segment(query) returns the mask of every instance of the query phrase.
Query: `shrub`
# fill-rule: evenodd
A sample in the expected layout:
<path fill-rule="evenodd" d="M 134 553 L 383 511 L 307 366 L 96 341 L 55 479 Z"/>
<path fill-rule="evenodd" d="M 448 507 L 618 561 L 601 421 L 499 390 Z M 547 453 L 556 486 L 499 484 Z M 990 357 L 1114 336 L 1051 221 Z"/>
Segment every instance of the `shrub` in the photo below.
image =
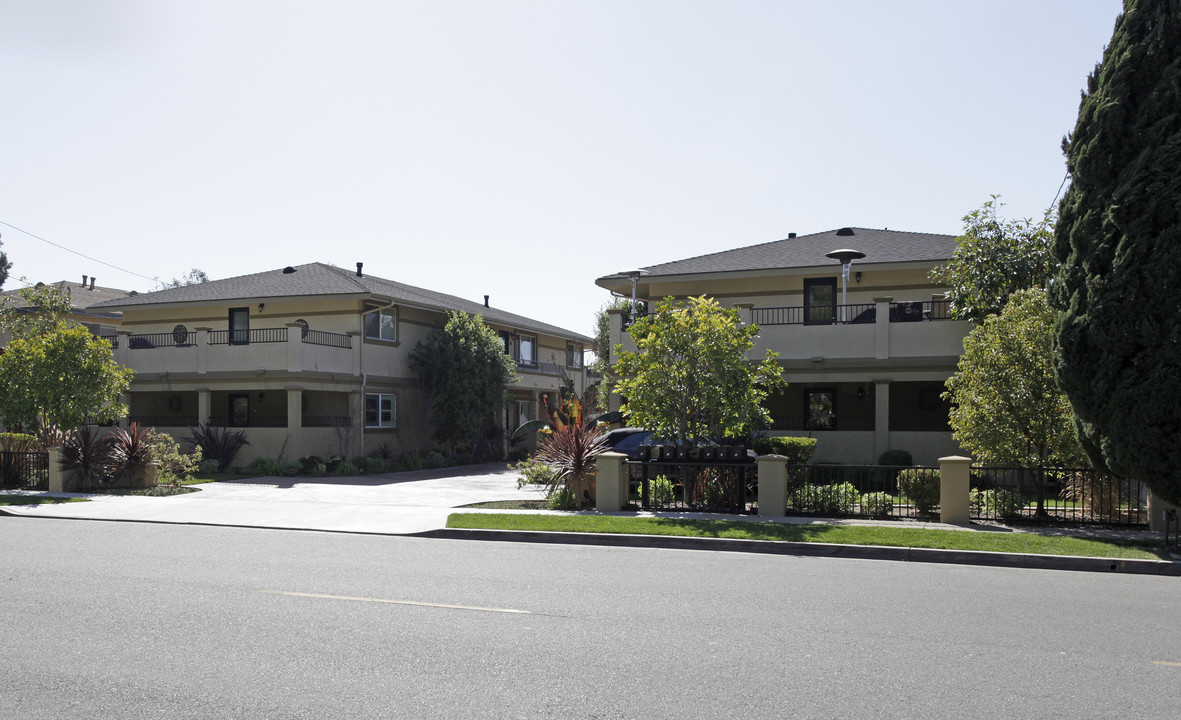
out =
<path fill-rule="evenodd" d="M 360 474 L 360 469 L 351 463 L 347 462 L 341 462 L 336 467 L 334 472 L 338 476 L 346 477 L 351 476 L 355 476 Z"/>
<path fill-rule="evenodd" d="M 61 458 L 60 465 L 63 470 L 72 471 L 77 474 L 79 489 L 90 490 L 96 484 L 107 480 L 111 461 L 109 440 L 104 437 L 100 438 L 93 428 L 83 425 L 68 436 L 61 449 Z"/>
<path fill-rule="evenodd" d="M 368 456 L 360 456 L 353 458 L 352 463 L 362 472 L 366 474 L 379 474 L 388 472 L 389 468 L 387 462 L 380 457 Z"/>
<path fill-rule="evenodd" d="M 655 505 L 668 505 L 673 503 L 675 499 L 675 490 L 672 482 L 666 475 L 658 475 L 657 477 L 649 479 L 650 502 Z"/>
<path fill-rule="evenodd" d="M 759 455 L 777 454 L 788 458 L 788 464 L 805 464 L 809 463 L 815 450 L 817 440 L 813 438 L 793 437 L 766 437 L 756 439 L 754 443 L 754 451 Z"/>
<path fill-rule="evenodd" d="M 860 499 L 860 494 L 853 484 L 845 482 L 825 485 L 805 485 L 790 494 L 788 500 L 788 505 L 793 508 L 802 511 L 826 514 L 847 513 L 851 512 Z"/>
<path fill-rule="evenodd" d="M 559 486 L 547 496 L 547 507 L 552 510 L 573 510 L 578 508 L 579 503 L 573 491 L 563 486 Z"/>
<path fill-rule="evenodd" d="M 549 488 L 554 484 L 555 469 L 536 458 L 529 458 L 513 465 L 509 468 L 518 472 L 518 489 L 522 489 L 527 485 L 537 485 Z"/>
<path fill-rule="evenodd" d="M 1121 480 L 1109 476 L 1092 472 L 1076 472 L 1065 478 L 1060 494 L 1061 499 L 1076 502 L 1086 517 L 1092 519 L 1109 519 L 1119 514 L 1121 499 Z"/>
<path fill-rule="evenodd" d="M 148 441 L 151 429 L 142 427 L 138 423 L 132 422 L 127 430 L 116 428 L 107 438 L 109 450 L 109 472 L 113 475 L 123 475 L 155 464 L 151 446 Z"/>
<path fill-rule="evenodd" d="M 216 473 L 220 472 L 221 464 L 219 460 L 211 458 L 203 459 L 199 462 L 198 468 L 201 473 Z M 199 445 L 196 450 L 203 452 Z"/>
<path fill-rule="evenodd" d="M 327 472 L 327 464 L 322 456 L 314 455 L 311 455 L 300 458 L 299 463 L 302 474 L 314 477 L 319 477 L 323 475 Z"/>
<path fill-rule="evenodd" d="M 883 466 L 897 466 L 908 467 L 914 465 L 911 453 L 905 450 L 887 450 L 879 456 L 877 464 Z"/>
<path fill-rule="evenodd" d="M 1012 518 L 1020 515 L 1025 506 L 1025 500 L 1019 493 L 1001 488 L 996 489 L 980 490 L 973 489 L 970 494 L 970 504 L 978 516 L 986 518 Z"/>
<path fill-rule="evenodd" d="M 417 452 L 412 451 L 404 453 L 392 464 L 396 471 L 413 471 L 422 469 L 424 465 L 422 456 Z"/>
<path fill-rule="evenodd" d="M 448 466 L 448 461 L 445 455 L 438 451 L 431 451 L 423 458 L 422 463 L 425 468 L 432 469 L 446 467 Z"/>
<path fill-rule="evenodd" d="M 34 452 L 41 451 L 43 446 L 41 442 L 36 436 L 22 433 L 0 433 L 0 451 L 9 452 Z"/>
<path fill-rule="evenodd" d="M 259 476 L 281 476 L 285 468 L 284 464 L 276 460 L 264 458 L 256 458 L 247 465 L 246 470 L 248 474 Z"/>
<path fill-rule="evenodd" d="M 192 480 L 192 475 L 198 468 L 202 460 L 202 451 L 198 446 L 190 453 L 186 454 L 182 452 L 179 444 L 172 436 L 150 428 L 146 440 L 157 466 L 157 484 L 166 484 L 178 486 L 184 482 Z"/>
<path fill-rule="evenodd" d="M 892 515 L 894 504 L 894 499 L 889 493 L 882 492 L 864 494 L 861 499 L 861 506 L 863 514 L 873 517 L 882 518 Z"/>
<path fill-rule="evenodd" d="M 250 444 L 245 437 L 245 430 L 233 430 L 206 424 L 196 428 L 190 428 L 192 436 L 187 440 L 201 448 L 203 457 L 209 460 L 217 460 L 217 466 L 214 472 L 222 472 L 229 466 L 242 446 Z"/>
<path fill-rule="evenodd" d="M 897 480 L 900 493 L 908 499 L 914 505 L 917 512 L 921 514 L 929 513 L 940 504 L 940 475 L 938 470 L 928 469 L 907 469 L 899 472 Z"/>

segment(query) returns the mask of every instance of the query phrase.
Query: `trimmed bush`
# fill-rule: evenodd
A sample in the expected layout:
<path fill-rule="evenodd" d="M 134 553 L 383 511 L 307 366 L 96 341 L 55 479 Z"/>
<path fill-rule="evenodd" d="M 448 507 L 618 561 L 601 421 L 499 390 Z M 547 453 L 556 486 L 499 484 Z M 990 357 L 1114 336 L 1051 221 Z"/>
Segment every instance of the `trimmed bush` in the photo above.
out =
<path fill-rule="evenodd" d="M 788 464 L 805 464 L 809 463 L 814 453 L 817 441 L 815 438 L 794 437 L 766 437 L 757 439 L 754 443 L 754 449 L 757 455 L 767 455 L 771 454 L 780 455 L 788 458 Z"/>
<path fill-rule="evenodd" d="M 847 483 L 820 485 L 806 485 L 790 494 L 788 500 L 788 506 L 800 511 L 827 514 L 851 513 L 862 496 L 853 484 Z"/>
<path fill-rule="evenodd" d="M 899 472 L 897 480 L 900 493 L 906 497 L 914 505 L 917 512 L 921 514 L 929 513 L 940 504 L 940 474 L 938 470 L 926 469 L 907 469 Z"/>
<path fill-rule="evenodd" d="M 335 475 L 343 477 L 354 476 L 361 474 L 359 468 L 351 463 L 347 462 L 342 462 L 337 465 L 334 471 Z"/>
<path fill-rule="evenodd" d="M 365 474 L 379 474 L 388 472 L 389 468 L 388 463 L 380 457 L 368 456 L 359 456 L 352 459 L 352 464 L 358 468 Z"/>
<path fill-rule="evenodd" d="M 894 504 L 894 498 L 886 492 L 877 492 L 864 494 L 861 499 L 861 503 L 862 513 L 871 517 L 882 518 L 892 515 Z"/>
<path fill-rule="evenodd" d="M 276 460 L 265 458 L 256 458 L 249 463 L 246 467 L 247 474 L 258 476 L 281 476 L 284 474 L 285 466 Z"/>
<path fill-rule="evenodd" d="M 880 455 L 877 464 L 883 466 L 895 466 L 908 467 L 914 465 L 911 453 L 905 450 L 887 450 Z"/>
<path fill-rule="evenodd" d="M 0 451 L 13 452 L 38 452 L 42 450 L 42 444 L 36 436 L 22 433 L 0 433 Z"/>
<path fill-rule="evenodd" d="M 970 494 L 970 504 L 973 510 L 980 516 L 986 518 L 1012 518 L 1020 515 L 1025 506 L 1025 500 L 1019 493 L 1001 488 L 996 489 L 980 490 L 973 489 Z"/>
<path fill-rule="evenodd" d="M 658 475 L 657 477 L 649 479 L 650 503 L 657 505 L 668 505 L 673 503 L 675 499 L 675 493 L 672 481 L 666 475 Z"/>

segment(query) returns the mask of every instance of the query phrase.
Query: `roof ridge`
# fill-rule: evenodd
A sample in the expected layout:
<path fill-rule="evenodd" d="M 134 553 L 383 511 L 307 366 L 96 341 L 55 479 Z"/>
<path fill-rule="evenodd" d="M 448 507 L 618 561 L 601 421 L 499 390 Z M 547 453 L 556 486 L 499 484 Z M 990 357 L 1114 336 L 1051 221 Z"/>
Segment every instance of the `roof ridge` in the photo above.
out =
<path fill-rule="evenodd" d="M 357 276 L 353 273 L 339 267 L 317 261 L 306 265 L 314 265 L 330 271 L 356 286 L 360 289 L 367 292 L 374 292 L 371 288 L 355 279 Z"/>

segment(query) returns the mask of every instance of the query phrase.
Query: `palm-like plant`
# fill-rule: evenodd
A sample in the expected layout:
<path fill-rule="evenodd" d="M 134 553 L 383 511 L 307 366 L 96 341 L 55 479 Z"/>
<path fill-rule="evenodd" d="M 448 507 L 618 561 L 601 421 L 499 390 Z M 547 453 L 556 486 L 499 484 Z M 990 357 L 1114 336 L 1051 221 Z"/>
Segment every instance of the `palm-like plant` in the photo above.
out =
<path fill-rule="evenodd" d="M 109 470 L 112 474 L 117 475 L 136 471 L 154 464 L 153 454 L 147 438 L 151 429 L 141 427 L 138 423 L 132 422 L 127 430 L 118 427 L 108 438 L 109 446 Z"/>
<path fill-rule="evenodd" d="M 245 437 L 245 430 L 232 430 L 206 424 L 196 428 L 189 428 L 192 435 L 187 441 L 201 448 L 203 457 L 207 459 L 215 459 L 218 463 L 218 472 L 224 471 L 229 465 L 241 447 L 249 444 Z"/>
<path fill-rule="evenodd" d="M 110 442 L 108 437 L 100 437 L 90 426 L 81 426 L 67 437 L 61 448 L 61 469 L 76 472 L 79 488 L 87 490 L 92 489 L 95 484 L 105 481 L 110 473 Z"/>

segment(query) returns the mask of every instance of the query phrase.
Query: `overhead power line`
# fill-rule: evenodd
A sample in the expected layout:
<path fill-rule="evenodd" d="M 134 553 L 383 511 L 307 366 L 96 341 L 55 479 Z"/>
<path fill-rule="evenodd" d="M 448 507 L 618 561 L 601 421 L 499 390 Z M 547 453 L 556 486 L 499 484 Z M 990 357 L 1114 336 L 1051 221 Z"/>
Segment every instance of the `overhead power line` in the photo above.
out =
<path fill-rule="evenodd" d="M 153 282 L 157 282 L 158 278 L 149 277 L 141 274 L 98 259 L 46 239 L 0 219 L 0 225 L 6 226 L 24 234 L 58 248 L 103 265 Z"/>

